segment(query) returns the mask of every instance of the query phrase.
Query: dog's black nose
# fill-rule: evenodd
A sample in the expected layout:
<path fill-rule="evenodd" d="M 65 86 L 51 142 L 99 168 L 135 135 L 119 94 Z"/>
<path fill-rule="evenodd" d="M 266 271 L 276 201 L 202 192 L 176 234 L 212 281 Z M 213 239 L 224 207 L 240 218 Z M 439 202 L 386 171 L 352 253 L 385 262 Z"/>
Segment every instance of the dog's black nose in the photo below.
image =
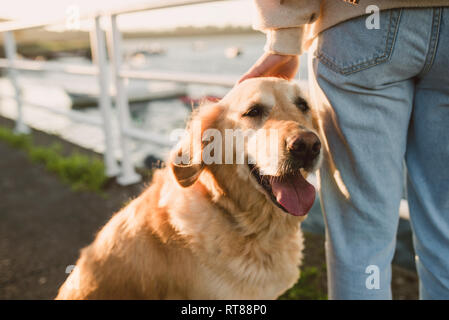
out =
<path fill-rule="evenodd" d="M 318 136 L 312 132 L 305 132 L 295 137 L 289 142 L 287 146 L 288 150 L 292 156 L 302 164 L 302 166 L 306 166 L 312 163 L 319 154 L 321 149 L 321 144 L 320 140 Z"/>

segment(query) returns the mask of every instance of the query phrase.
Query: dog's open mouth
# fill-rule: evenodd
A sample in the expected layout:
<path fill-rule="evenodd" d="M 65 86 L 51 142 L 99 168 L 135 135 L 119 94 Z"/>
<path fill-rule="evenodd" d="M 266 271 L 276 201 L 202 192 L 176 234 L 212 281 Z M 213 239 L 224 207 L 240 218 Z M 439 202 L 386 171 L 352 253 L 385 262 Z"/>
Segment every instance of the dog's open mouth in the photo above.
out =
<path fill-rule="evenodd" d="M 261 175 L 258 169 L 254 165 L 248 164 L 250 171 L 256 180 L 268 194 L 273 202 L 275 204 L 286 212 L 295 216 L 305 216 L 310 210 L 314 202 L 316 193 L 314 186 L 307 182 L 298 170 L 297 174 L 294 174 L 283 177 L 278 177 L 266 175 Z"/>

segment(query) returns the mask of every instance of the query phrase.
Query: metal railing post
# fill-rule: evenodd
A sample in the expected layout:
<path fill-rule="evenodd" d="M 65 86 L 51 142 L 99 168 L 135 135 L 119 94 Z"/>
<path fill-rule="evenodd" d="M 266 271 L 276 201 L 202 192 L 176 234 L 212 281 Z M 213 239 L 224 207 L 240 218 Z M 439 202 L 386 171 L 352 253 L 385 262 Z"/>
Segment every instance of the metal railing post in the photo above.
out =
<path fill-rule="evenodd" d="M 91 42 L 92 58 L 98 69 L 98 79 L 100 92 L 99 97 L 99 105 L 103 123 L 103 131 L 105 142 L 104 160 L 105 164 L 106 174 L 109 177 L 116 176 L 121 172 L 114 155 L 114 150 L 112 124 L 112 118 L 111 99 L 109 91 L 109 75 L 108 64 L 106 54 L 106 49 L 105 36 L 100 23 L 100 16 L 95 16 L 95 25 L 94 29 L 90 34 Z"/>
<path fill-rule="evenodd" d="M 122 63 L 122 58 L 121 35 L 117 25 L 117 15 L 111 15 L 110 17 L 111 27 L 108 38 L 109 42 L 108 46 L 113 68 L 116 94 L 116 107 L 118 111 L 118 119 L 120 130 L 120 141 L 122 152 L 122 167 L 121 174 L 118 178 L 118 183 L 122 185 L 127 185 L 139 182 L 141 180 L 141 176 L 137 174 L 131 161 L 130 156 L 131 152 L 128 137 L 126 136 L 126 132 L 130 125 L 129 111 L 128 98 L 124 82 L 120 74 Z"/>
<path fill-rule="evenodd" d="M 29 127 L 24 123 L 23 118 L 23 110 L 22 91 L 19 84 L 18 79 L 18 71 L 13 67 L 14 62 L 17 58 L 16 49 L 16 45 L 13 33 L 10 31 L 6 31 L 4 34 L 4 39 L 5 55 L 8 60 L 9 64 L 8 71 L 8 75 L 15 92 L 15 98 L 17 106 L 17 117 L 14 132 L 22 134 L 26 134 L 30 133 Z"/>

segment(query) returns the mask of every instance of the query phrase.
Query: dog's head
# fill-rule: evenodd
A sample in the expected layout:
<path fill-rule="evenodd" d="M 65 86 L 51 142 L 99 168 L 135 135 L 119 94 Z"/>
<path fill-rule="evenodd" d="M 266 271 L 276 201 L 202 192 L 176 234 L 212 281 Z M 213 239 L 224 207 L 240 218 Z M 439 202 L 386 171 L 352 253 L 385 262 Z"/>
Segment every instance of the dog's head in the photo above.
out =
<path fill-rule="evenodd" d="M 307 102 L 306 96 L 295 83 L 275 78 L 258 78 L 245 81 L 234 88 L 217 104 L 202 107 L 193 116 L 189 126 L 189 137 L 183 141 L 173 154 L 171 165 L 175 176 L 181 186 L 188 187 L 195 182 L 205 167 L 216 176 L 221 170 L 226 170 L 227 174 L 232 173 L 227 179 L 241 179 L 243 184 L 248 182 L 253 185 L 253 190 L 263 195 L 275 206 L 295 216 L 304 216 L 310 209 L 315 199 L 315 188 L 305 180 L 309 173 L 317 169 L 321 159 L 321 146 L 315 114 Z"/>

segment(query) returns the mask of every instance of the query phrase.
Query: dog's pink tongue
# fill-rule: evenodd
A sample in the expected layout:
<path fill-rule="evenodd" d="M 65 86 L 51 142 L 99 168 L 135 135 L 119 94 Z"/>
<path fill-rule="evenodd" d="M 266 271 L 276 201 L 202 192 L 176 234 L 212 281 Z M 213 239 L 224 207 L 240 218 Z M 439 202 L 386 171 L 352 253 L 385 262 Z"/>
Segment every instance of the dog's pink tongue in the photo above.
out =
<path fill-rule="evenodd" d="M 273 180 L 271 184 L 272 191 L 277 200 L 284 208 L 287 211 L 291 214 L 297 216 L 303 216 L 307 214 L 313 205 L 316 195 L 314 186 L 312 185 L 303 178 L 301 174 L 297 176 L 282 180 Z"/>

